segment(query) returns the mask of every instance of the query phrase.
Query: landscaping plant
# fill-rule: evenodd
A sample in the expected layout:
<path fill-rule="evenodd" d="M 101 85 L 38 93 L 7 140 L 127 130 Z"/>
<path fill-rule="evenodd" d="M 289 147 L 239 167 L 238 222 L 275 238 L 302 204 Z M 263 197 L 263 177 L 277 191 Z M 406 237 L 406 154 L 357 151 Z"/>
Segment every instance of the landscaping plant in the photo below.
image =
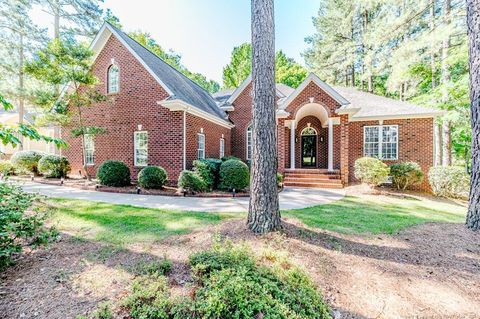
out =
<path fill-rule="evenodd" d="M 0 271 L 14 262 L 14 257 L 22 252 L 24 248 L 28 246 L 33 249 L 48 243 L 56 237 L 57 233 L 54 228 L 48 228 L 44 224 L 48 214 L 37 204 L 39 199 L 37 195 L 25 192 L 19 187 L 6 182 L 0 182 L 0 248 Z"/>
<path fill-rule="evenodd" d="M 205 185 L 206 189 L 210 191 L 214 188 L 215 184 L 215 174 L 212 168 L 206 161 L 202 160 L 195 160 L 193 163 L 194 168 L 194 172 L 198 174 L 202 179 Z"/>
<path fill-rule="evenodd" d="M 38 164 L 40 160 L 45 154 L 40 152 L 34 151 L 21 151 L 14 153 L 10 160 L 12 164 L 20 169 L 36 175 L 40 174 L 39 173 L 38 168 Z"/>
<path fill-rule="evenodd" d="M 121 187 L 130 185 L 130 171 L 127 165 L 121 161 L 109 160 L 102 163 L 99 167 L 97 173 L 97 178 L 101 184 L 106 186 Z"/>
<path fill-rule="evenodd" d="M 355 177 L 363 183 L 367 184 L 371 187 L 380 185 L 386 181 L 389 174 L 389 169 L 387 165 L 378 159 L 370 157 L 364 157 L 356 160 L 354 166 L 354 171 Z"/>
<path fill-rule="evenodd" d="M 137 178 L 139 186 L 148 189 L 160 189 L 167 184 L 168 179 L 166 170 L 162 167 L 154 166 L 149 166 L 142 169 L 139 173 Z"/>
<path fill-rule="evenodd" d="M 240 191 L 244 189 L 249 186 L 250 180 L 250 174 L 248 166 L 244 162 L 234 159 L 223 162 L 220 168 L 220 188 L 226 190 L 233 190 Z"/>
<path fill-rule="evenodd" d="M 392 177 L 392 181 L 395 186 L 399 189 L 404 190 L 411 186 L 420 184 L 423 181 L 424 175 L 419 164 L 415 162 L 404 162 L 402 163 L 398 163 L 390 165 L 390 174 Z"/>
<path fill-rule="evenodd" d="M 140 277 L 134 281 L 131 294 L 124 300 L 123 305 L 129 313 L 132 318 L 254 318 L 279 318 L 316 319 L 330 318 L 329 310 L 322 297 L 306 274 L 283 258 L 275 259 L 257 259 L 250 250 L 244 247 L 234 247 L 230 243 L 216 242 L 212 249 L 194 254 L 190 256 L 190 263 L 193 273 L 195 293 L 190 297 L 173 297 L 170 291 L 167 278 L 157 274 Z"/>
<path fill-rule="evenodd" d="M 463 167 L 457 166 L 439 166 L 430 168 L 428 175 L 430 185 L 433 193 L 437 196 L 456 198 L 460 198 L 464 199 L 468 198 L 470 186 L 470 176 L 465 171 Z"/>
<path fill-rule="evenodd" d="M 4 160 L 0 160 L 0 173 L 3 174 L 4 174 L 4 176 L 10 175 L 14 175 L 15 174 L 15 170 L 14 166 L 10 161 Z"/>
<path fill-rule="evenodd" d="M 71 169 L 70 164 L 67 158 L 63 156 L 60 156 L 51 154 L 47 154 L 40 159 L 38 163 L 38 171 L 46 177 L 57 178 L 67 177 Z"/>
<path fill-rule="evenodd" d="M 206 185 L 204 181 L 201 176 L 195 172 L 187 170 L 183 170 L 185 171 L 182 171 L 179 177 L 178 183 L 178 187 L 189 193 L 200 192 L 205 191 L 206 189 Z"/>

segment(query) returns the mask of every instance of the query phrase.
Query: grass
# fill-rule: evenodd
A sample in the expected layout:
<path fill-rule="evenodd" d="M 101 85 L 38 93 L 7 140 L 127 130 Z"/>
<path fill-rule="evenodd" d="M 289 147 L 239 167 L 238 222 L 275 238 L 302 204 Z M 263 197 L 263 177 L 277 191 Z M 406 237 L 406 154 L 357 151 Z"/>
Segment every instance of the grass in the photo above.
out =
<path fill-rule="evenodd" d="M 330 204 L 297 210 L 284 211 L 282 215 L 299 219 L 308 226 L 343 233 L 367 233 L 376 234 L 383 233 L 392 234 L 408 227 L 429 222 L 461 223 L 465 221 L 466 210 L 464 206 L 440 200 L 433 200 L 421 197 L 414 197 L 402 198 L 391 196 L 371 196 L 354 197 L 350 196 Z"/>
<path fill-rule="evenodd" d="M 172 235 L 187 233 L 197 228 L 218 223 L 227 218 L 231 218 L 235 214 L 221 213 L 212 213 L 192 212 L 146 208 L 124 205 L 119 205 L 82 200 L 62 199 L 52 199 L 48 201 L 54 209 L 51 221 L 61 231 L 67 232 L 80 240 L 84 239 L 100 241 L 116 244 L 126 244 L 140 242 L 153 242 Z"/>

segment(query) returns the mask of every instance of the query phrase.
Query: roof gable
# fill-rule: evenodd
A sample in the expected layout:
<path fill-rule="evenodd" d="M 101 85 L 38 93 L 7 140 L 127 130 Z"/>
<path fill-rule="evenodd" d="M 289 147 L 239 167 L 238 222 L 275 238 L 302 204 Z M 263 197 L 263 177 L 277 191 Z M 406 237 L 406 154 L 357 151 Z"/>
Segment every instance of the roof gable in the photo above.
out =
<path fill-rule="evenodd" d="M 123 32 L 106 22 L 102 27 L 96 37 L 91 46 L 95 53 L 95 59 L 103 48 L 110 36 L 114 35 L 129 51 L 167 92 L 170 96 L 169 99 L 176 99 L 181 100 L 219 118 L 226 119 L 226 113 L 218 107 L 212 96 L 197 84 L 191 80 L 147 49 Z"/>

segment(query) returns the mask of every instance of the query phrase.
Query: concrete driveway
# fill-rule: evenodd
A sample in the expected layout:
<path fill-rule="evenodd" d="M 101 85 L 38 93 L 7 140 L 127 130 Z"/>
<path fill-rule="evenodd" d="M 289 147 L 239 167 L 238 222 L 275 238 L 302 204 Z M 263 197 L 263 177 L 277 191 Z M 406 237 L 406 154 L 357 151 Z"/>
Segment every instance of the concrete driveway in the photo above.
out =
<path fill-rule="evenodd" d="M 244 212 L 248 210 L 249 198 L 209 198 L 187 197 L 179 197 L 148 195 L 124 194 L 112 193 L 84 190 L 63 186 L 49 185 L 31 182 L 27 182 L 21 185 L 25 191 L 38 193 L 50 197 L 66 198 L 104 202 L 115 204 L 121 204 L 152 208 L 192 211 Z M 283 210 L 304 208 L 332 202 L 341 199 L 345 196 L 345 191 L 341 189 L 318 189 L 296 188 L 286 188 L 279 194 L 280 200 L 280 208 Z"/>

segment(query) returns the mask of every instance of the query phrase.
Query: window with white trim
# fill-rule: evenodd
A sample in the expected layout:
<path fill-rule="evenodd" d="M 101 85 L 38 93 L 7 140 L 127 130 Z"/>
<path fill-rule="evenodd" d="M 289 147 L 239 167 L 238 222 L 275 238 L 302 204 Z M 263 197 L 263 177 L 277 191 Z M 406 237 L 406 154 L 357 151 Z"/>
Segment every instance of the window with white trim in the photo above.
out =
<path fill-rule="evenodd" d="M 364 126 L 364 156 L 372 157 L 384 160 L 394 160 L 398 159 L 398 125 L 381 125 L 377 126 Z"/>
<path fill-rule="evenodd" d="M 197 158 L 200 159 L 205 159 L 205 135 L 200 133 L 197 136 L 198 149 L 197 150 Z"/>
<path fill-rule="evenodd" d="M 250 125 L 247 129 L 246 135 L 247 139 L 246 144 L 246 158 L 247 160 L 251 160 L 252 159 L 253 149 L 253 137 L 252 133 L 253 133 L 252 129 L 252 125 Z"/>
<path fill-rule="evenodd" d="M 95 147 L 94 142 L 93 135 L 89 134 L 85 134 L 84 137 L 84 161 L 85 165 L 94 165 L 95 153 Z"/>
<path fill-rule="evenodd" d="M 134 165 L 139 167 L 148 165 L 148 133 L 145 131 L 136 131 L 138 132 L 134 132 Z"/>
<path fill-rule="evenodd" d="M 113 64 L 109 67 L 108 71 L 107 80 L 108 85 L 107 90 L 108 93 L 118 93 L 119 89 L 119 70 L 117 66 Z"/>
<path fill-rule="evenodd" d="M 221 137 L 220 142 L 219 157 L 220 159 L 224 157 L 225 155 L 225 140 L 226 139 L 222 138 Z"/>

